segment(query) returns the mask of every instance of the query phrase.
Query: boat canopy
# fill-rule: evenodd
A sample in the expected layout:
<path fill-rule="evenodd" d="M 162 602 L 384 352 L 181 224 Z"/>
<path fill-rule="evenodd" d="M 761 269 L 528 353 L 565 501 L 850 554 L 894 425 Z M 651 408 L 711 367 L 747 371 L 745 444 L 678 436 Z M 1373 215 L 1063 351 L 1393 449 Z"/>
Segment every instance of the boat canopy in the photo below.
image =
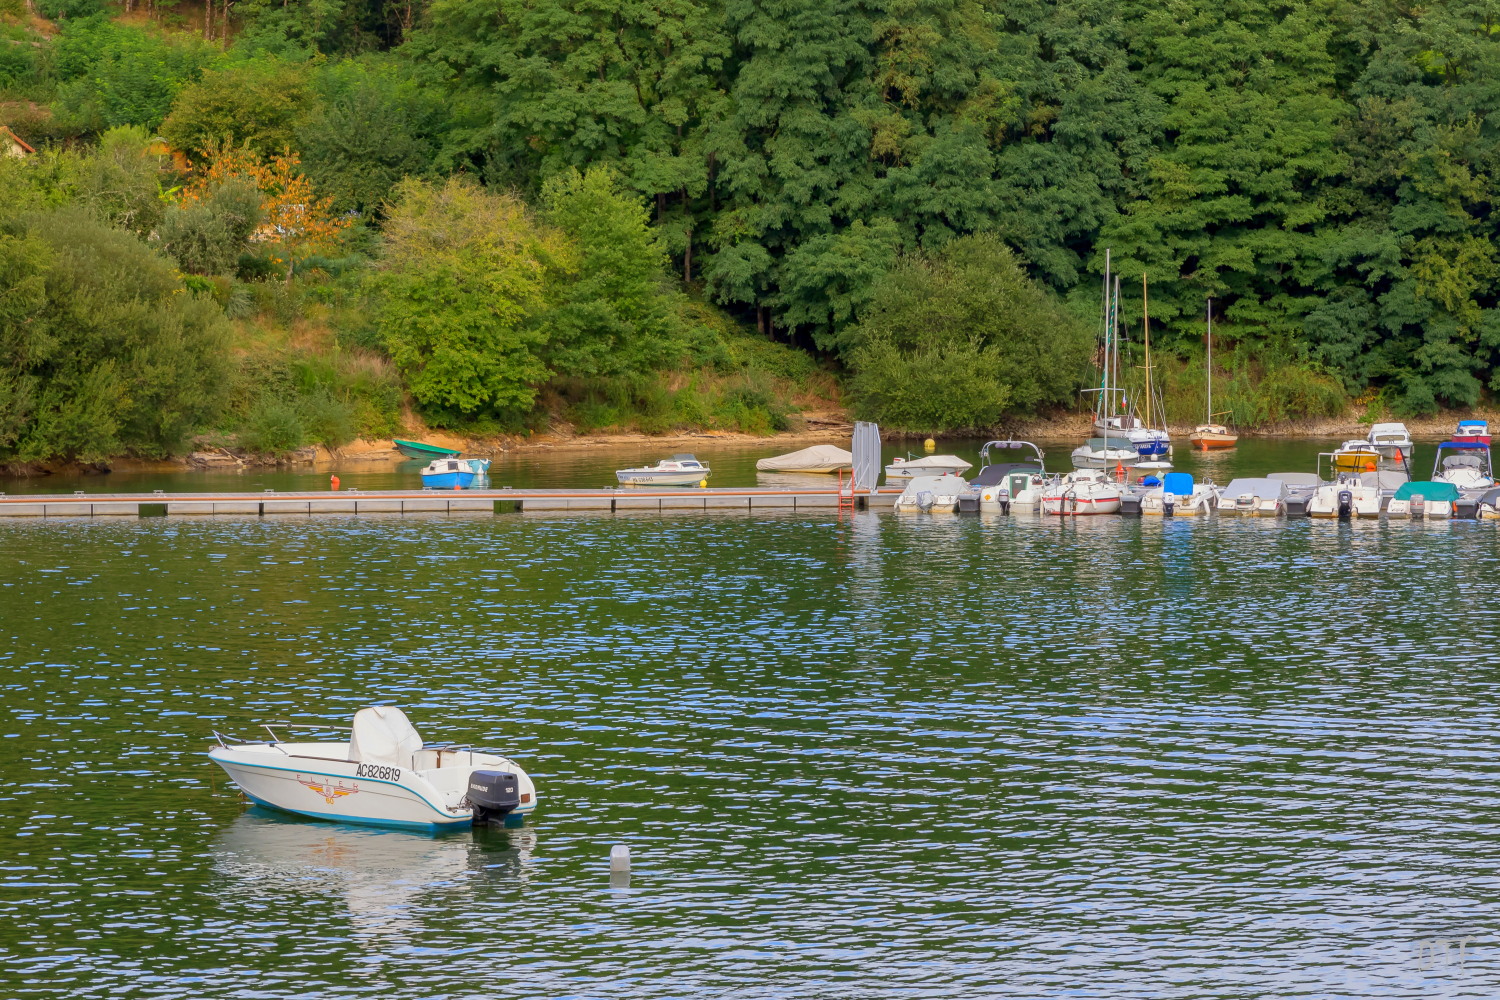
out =
<path fill-rule="evenodd" d="M 1446 449 L 1458 449 L 1466 451 L 1483 450 L 1488 450 L 1489 446 L 1487 443 L 1475 441 L 1445 441 L 1438 445 L 1439 450 Z"/>
<path fill-rule="evenodd" d="M 394 767 L 410 768 L 413 754 L 422 749 L 423 741 L 403 711 L 397 707 L 382 706 L 360 709 L 353 718 L 352 730 L 348 753 L 350 760 L 369 763 L 379 763 Z"/>
<path fill-rule="evenodd" d="M 1483 464 L 1478 456 L 1468 455 L 1454 455 L 1441 459 L 1442 468 L 1452 468 L 1465 467 L 1479 469 Z"/>
<path fill-rule="evenodd" d="M 1488 505 L 1493 508 L 1500 508 L 1500 488 L 1496 488 L 1489 491 L 1482 496 L 1479 502 Z"/>
<path fill-rule="evenodd" d="M 852 468 L 853 456 L 851 452 L 835 445 L 821 444 L 802 449 L 791 453 L 759 460 L 756 464 L 757 471 L 782 472 L 812 471 L 823 472 Z"/>
<path fill-rule="evenodd" d="M 1472 427 L 1487 428 L 1487 420 L 1467 419 L 1458 421 L 1458 427 Z"/>
<path fill-rule="evenodd" d="M 1460 495 L 1458 487 L 1450 483 L 1426 481 L 1411 481 L 1401 485 L 1394 496 L 1394 500 L 1411 500 L 1419 497 L 1425 500 L 1454 502 Z"/>
<path fill-rule="evenodd" d="M 1013 472 L 1023 472 L 1029 474 L 1040 473 L 1044 471 L 1040 464 L 1033 462 L 1018 462 L 1016 463 L 1001 463 L 984 466 L 981 470 L 969 483 L 973 486 L 979 487 L 997 485 Z"/>
<path fill-rule="evenodd" d="M 1194 490 L 1194 483 L 1191 474 L 1183 472 L 1170 472 L 1163 477 L 1163 489 L 1165 494 L 1184 496 L 1190 496 Z"/>
<path fill-rule="evenodd" d="M 1258 499 L 1281 498 L 1285 496 L 1286 486 L 1285 482 L 1271 478 L 1236 478 L 1222 492 L 1222 496 L 1233 499 L 1247 494 L 1253 495 Z"/>
<path fill-rule="evenodd" d="M 1281 472 L 1269 474 L 1266 478 L 1270 480 L 1280 482 L 1289 487 L 1316 486 L 1321 485 L 1322 481 L 1315 473 L 1295 472 Z"/>
<path fill-rule="evenodd" d="M 1038 446 L 1030 441 L 1014 440 L 991 440 L 982 445 L 979 451 L 982 465 L 989 465 L 988 454 L 991 448 L 999 450 L 1029 449 L 1035 453 L 1037 463 L 1044 463 L 1044 454 Z"/>
<path fill-rule="evenodd" d="M 1360 474 L 1360 484 L 1367 487 L 1373 487 L 1383 490 L 1395 490 L 1410 479 L 1406 473 L 1392 470 L 1368 471 Z"/>
<path fill-rule="evenodd" d="M 955 455 L 935 455 L 918 459 L 908 460 L 901 464 L 904 469 L 921 469 L 926 468 L 949 469 L 969 469 L 973 464 Z"/>
<path fill-rule="evenodd" d="M 924 476 L 914 477 L 907 482 L 901 497 L 915 497 L 924 491 L 936 495 L 954 495 L 967 493 L 970 485 L 961 477 L 954 475 L 943 475 L 939 476 Z"/>

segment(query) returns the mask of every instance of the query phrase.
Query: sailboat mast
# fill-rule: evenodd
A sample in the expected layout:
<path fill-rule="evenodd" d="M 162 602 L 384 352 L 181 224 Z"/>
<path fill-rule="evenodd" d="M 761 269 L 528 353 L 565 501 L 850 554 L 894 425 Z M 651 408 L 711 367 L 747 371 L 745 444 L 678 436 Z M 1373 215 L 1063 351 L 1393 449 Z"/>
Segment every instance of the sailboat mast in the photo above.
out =
<path fill-rule="evenodd" d="M 1213 414 L 1212 405 L 1212 298 L 1210 295 L 1207 300 L 1207 313 L 1206 317 L 1207 341 L 1206 377 L 1207 389 L 1207 407 L 1206 422 L 1212 423 Z"/>
<path fill-rule="evenodd" d="M 1119 313 L 1119 305 L 1121 297 L 1121 277 L 1117 274 L 1114 280 L 1113 294 L 1114 298 L 1115 338 L 1113 360 L 1115 387 L 1115 391 L 1120 393 L 1119 411 L 1122 416 L 1128 410 L 1121 372 L 1121 364 L 1120 345 L 1122 338 L 1123 320 Z"/>
<path fill-rule="evenodd" d="M 1102 365 L 1102 383 L 1100 397 L 1096 410 L 1096 416 L 1107 420 L 1109 410 L 1110 362 L 1111 338 L 1113 332 L 1115 304 L 1111 297 L 1111 249 L 1107 248 L 1104 281 L 1105 325 Z"/>
<path fill-rule="evenodd" d="M 1142 281 L 1142 291 L 1144 352 L 1146 379 L 1145 426 L 1149 428 L 1154 426 L 1152 417 L 1153 393 L 1153 387 L 1149 337 L 1149 312 L 1147 296 L 1147 275 L 1143 270 Z"/>

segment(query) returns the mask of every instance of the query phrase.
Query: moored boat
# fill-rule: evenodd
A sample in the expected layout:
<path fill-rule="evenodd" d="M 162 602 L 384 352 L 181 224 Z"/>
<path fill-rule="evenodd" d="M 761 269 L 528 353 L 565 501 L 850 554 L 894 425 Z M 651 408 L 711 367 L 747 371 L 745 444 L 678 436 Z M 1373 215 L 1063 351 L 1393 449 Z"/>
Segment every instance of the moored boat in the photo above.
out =
<path fill-rule="evenodd" d="M 1500 520 L 1500 489 L 1495 489 L 1485 493 L 1477 502 L 1476 517 L 1481 520 Z"/>
<path fill-rule="evenodd" d="M 813 446 L 783 455 L 757 460 L 756 471 L 767 472 L 822 474 L 832 474 L 852 469 L 853 457 L 851 452 L 838 446 L 825 444 Z"/>
<path fill-rule="evenodd" d="M 1463 447 L 1467 447 L 1477 444 L 1481 444 L 1487 447 L 1490 445 L 1490 436 L 1487 425 L 1487 421 L 1475 419 L 1459 420 L 1456 430 L 1452 436 L 1452 442 Z"/>
<path fill-rule="evenodd" d="M 207 756 L 222 768 L 246 796 L 257 804 L 319 819 L 418 829 L 444 829 L 524 815 L 536 807 L 535 785 L 523 769 L 505 757 L 450 745 L 427 747 L 402 710 L 383 706 L 362 709 L 355 714 L 348 742 L 286 742 L 273 737 L 270 741 L 229 743 L 222 736 Z"/>
<path fill-rule="evenodd" d="M 1336 471 L 1351 472 L 1374 471 L 1378 469 L 1385 456 L 1367 440 L 1359 439 L 1351 439 L 1344 442 L 1331 453 L 1332 466 Z"/>
<path fill-rule="evenodd" d="M 1217 450 L 1233 448 L 1237 446 L 1238 433 L 1228 429 L 1226 425 L 1209 423 L 1196 425 L 1188 439 L 1195 450 Z"/>
<path fill-rule="evenodd" d="M 693 454 L 678 454 L 669 459 L 660 460 L 653 466 L 616 470 L 618 483 L 634 486 L 691 486 L 704 482 L 711 473 L 710 467 L 696 459 Z"/>
<path fill-rule="evenodd" d="M 1428 481 L 1411 481 L 1401 485 L 1387 505 L 1387 513 L 1393 518 L 1448 518 L 1453 515 L 1455 505 L 1459 498 L 1459 489 L 1451 483 Z"/>
<path fill-rule="evenodd" d="M 1215 414 L 1212 408 L 1212 297 L 1207 300 L 1206 315 L 1206 354 L 1205 369 L 1206 391 L 1206 417 L 1205 422 L 1196 426 L 1189 437 L 1190 445 L 1197 450 L 1216 450 L 1232 448 L 1237 445 L 1238 434 L 1223 424 L 1214 422 L 1214 417 L 1223 414 Z"/>
<path fill-rule="evenodd" d="M 1287 489 L 1285 482 L 1270 478 L 1239 478 L 1231 481 L 1220 493 L 1215 509 L 1221 514 L 1237 514 L 1255 516 L 1276 517 L 1284 512 Z"/>
<path fill-rule="evenodd" d="M 1080 469 L 1066 475 L 1047 485 L 1042 494 L 1042 513 L 1052 515 L 1075 516 L 1119 513 L 1123 491 L 1099 469 Z"/>
<path fill-rule="evenodd" d="M 980 449 L 981 469 L 968 483 L 978 510 L 1007 513 L 1013 508 L 1032 510 L 1039 506 L 1042 489 L 1047 477 L 1044 465 L 1044 453 L 1033 442 L 1014 440 L 987 441 Z M 991 449 L 1000 450 L 1031 450 L 1036 456 L 1034 461 L 1028 460 L 992 464 L 989 460 Z M 971 498 L 961 498 L 960 509 L 967 510 Z"/>
<path fill-rule="evenodd" d="M 1404 423 L 1396 422 L 1374 423 L 1367 435 L 1367 442 L 1390 464 L 1403 465 L 1411 454 L 1414 446 L 1409 432 Z"/>
<path fill-rule="evenodd" d="M 437 458 L 456 457 L 462 453 L 458 450 L 445 448 L 420 442 L 410 441 L 399 439 L 393 439 L 393 444 L 400 453 L 410 458 L 431 460 Z"/>
<path fill-rule="evenodd" d="M 950 474 L 933 476 L 921 476 L 910 479 L 895 503 L 895 510 L 905 512 L 954 512 L 959 508 L 960 497 L 969 492 L 969 485 L 963 478 Z"/>
<path fill-rule="evenodd" d="M 1147 491 L 1140 496 L 1140 514 L 1148 516 L 1193 516 L 1210 514 L 1218 495 L 1210 483 L 1195 483 L 1191 474 L 1180 472 L 1169 472 L 1163 477 L 1161 486 Z"/>
<path fill-rule="evenodd" d="M 1108 437 L 1110 438 L 1090 438 L 1081 446 L 1072 450 L 1071 459 L 1076 469 L 1103 469 L 1130 468 L 1142 461 L 1142 456 L 1132 442 L 1124 438 Z"/>
<path fill-rule="evenodd" d="M 885 468 L 886 480 L 891 483 L 903 483 L 917 477 L 928 477 L 946 475 L 956 475 L 972 467 L 972 463 L 954 455 L 933 455 L 920 458 L 897 458 Z"/>
<path fill-rule="evenodd" d="M 1381 509 L 1382 494 L 1378 484 L 1365 481 L 1364 477 L 1377 474 L 1342 473 L 1334 482 L 1322 484 L 1316 489 L 1307 503 L 1306 512 L 1310 517 L 1347 519 L 1363 517 L 1378 517 Z"/>
<path fill-rule="evenodd" d="M 1487 488 L 1495 485 L 1489 448 L 1476 442 L 1462 443 L 1455 441 L 1446 441 L 1439 444 L 1435 456 L 1431 481 L 1452 483 L 1461 490 Z"/>
<path fill-rule="evenodd" d="M 469 488 L 482 473 L 468 460 L 447 458 L 432 461 L 422 470 L 421 475 L 424 488 L 435 489 L 457 489 Z"/>

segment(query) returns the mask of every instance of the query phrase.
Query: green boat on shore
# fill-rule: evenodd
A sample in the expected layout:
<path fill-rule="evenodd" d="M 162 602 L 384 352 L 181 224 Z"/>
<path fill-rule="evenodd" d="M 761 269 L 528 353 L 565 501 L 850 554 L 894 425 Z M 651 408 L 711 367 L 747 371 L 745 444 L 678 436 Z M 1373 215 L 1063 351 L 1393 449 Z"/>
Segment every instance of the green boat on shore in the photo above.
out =
<path fill-rule="evenodd" d="M 398 439 L 393 439 L 394 444 L 399 452 L 408 457 L 418 459 L 428 459 L 457 456 L 462 452 L 454 449 L 449 449 L 423 443 Z"/>

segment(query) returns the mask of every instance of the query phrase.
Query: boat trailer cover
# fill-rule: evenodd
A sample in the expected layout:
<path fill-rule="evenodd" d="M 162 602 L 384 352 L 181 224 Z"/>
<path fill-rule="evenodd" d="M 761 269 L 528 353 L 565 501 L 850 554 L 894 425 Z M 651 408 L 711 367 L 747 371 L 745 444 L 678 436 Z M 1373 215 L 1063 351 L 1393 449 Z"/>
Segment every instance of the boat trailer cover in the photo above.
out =
<path fill-rule="evenodd" d="M 353 719 L 349 753 L 351 761 L 383 764 L 394 767 L 411 768 L 414 754 L 422 748 L 423 741 L 405 714 L 398 707 L 379 706 L 358 710 Z"/>

